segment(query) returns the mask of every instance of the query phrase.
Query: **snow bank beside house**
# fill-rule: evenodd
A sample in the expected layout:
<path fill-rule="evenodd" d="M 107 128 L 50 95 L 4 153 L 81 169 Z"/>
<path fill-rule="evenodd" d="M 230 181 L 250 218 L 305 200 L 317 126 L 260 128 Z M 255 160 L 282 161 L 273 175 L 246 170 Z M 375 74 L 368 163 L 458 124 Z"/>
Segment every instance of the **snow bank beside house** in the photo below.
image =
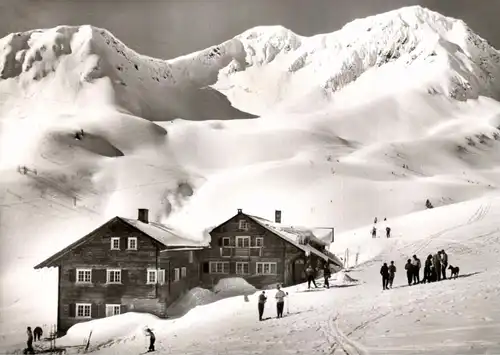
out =
<path fill-rule="evenodd" d="M 245 279 L 241 278 L 225 278 L 220 280 L 214 287 L 214 292 L 220 297 L 229 297 L 241 295 L 249 295 L 257 292 L 257 289 L 246 281 Z"/>

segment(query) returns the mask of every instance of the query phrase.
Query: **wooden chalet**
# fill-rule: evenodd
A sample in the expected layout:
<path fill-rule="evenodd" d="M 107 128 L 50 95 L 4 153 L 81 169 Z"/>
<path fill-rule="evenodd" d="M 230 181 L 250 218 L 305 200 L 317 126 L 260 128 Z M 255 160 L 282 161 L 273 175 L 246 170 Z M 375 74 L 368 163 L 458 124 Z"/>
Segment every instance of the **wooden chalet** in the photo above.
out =
<path fill-rule="evenodd" d="M 182 237 L 164 225 L 148 221 L 148 209 L 139 209 L 138 219 L 114 218 L 36 266 L 35 269 L 47 267 L 57 267 L 59 275 L 58 280 L 58 312 L 57 317 L 58 333 L 63 334 L 75 323 L 118 314 L 130 311 L 151 313 L 165 318 L 167 307 L 181 295 L 188 290 L 199 285 L 200 275 L 200 260 L 201 252 L 206 245 Z"/>
<path fill-rule="evenodd" d="M 279 283 L 288 286 L 306 281 L 305 268 L 308 263 L 314 268 L 322 267 L 326 263 L 335 271 L 342 269 L 342 262 L 334 255 L 327 250 L 327 243 L 319 239 L 310 231 L 304 228 L 281 225 L 281 211 L 276 211 L 275 222 L 243 213 L 239 208 L 237 214 L 225 222 L 211 230 L 211 247 L 202 250 L 200 256 L 203 262 L 202 285 L 208 287 L 217 283 L 220 279 L 228 277 L 240 277 L 256 287 L 261 288 Z"/>

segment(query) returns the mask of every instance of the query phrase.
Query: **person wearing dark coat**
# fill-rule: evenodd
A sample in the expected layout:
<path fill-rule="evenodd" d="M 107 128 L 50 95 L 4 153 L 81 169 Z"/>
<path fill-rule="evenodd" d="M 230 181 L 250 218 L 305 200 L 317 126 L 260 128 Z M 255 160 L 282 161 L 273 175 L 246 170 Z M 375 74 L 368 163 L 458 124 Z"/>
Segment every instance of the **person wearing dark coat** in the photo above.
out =
<path fill-rule="evenodd" d="M 38 338 L 38 341 L 42 340 L 41 339 L 41 337 L 43 333 L 43 331 L 41 327 L 38 326 L 33 330 L 34 340 L 36 342 Z"/>
<path fill-rule="evenodd" d="M 441 256 L 439 252 L 435 254 L 434 254 L 432 258 L 432 262 L 435 270 L 437 281 L 440 281 L 441 279 L 442 274 L 441 267 Z"/>
<path fill-rule="evenodd" d="M 306 269 L 306 272 L 308 284 L 308 289 L 312 288 L 311 287 L 311 282 L 314 284 L 315 288 L 319 288 L 318 287 L 315 282 L 315 270 L 310 266 L 312 265 L 308 265 Z"/>
<path fill-rule="evenodd" d="M 149 344 L 148 352 L 155 351 L 154 345 L 155 341 L 155 336 L 151 329 L 149 328 L 148 328 L 145 330 L 148 337 L 149 336 L 150 338 L 150 346 Z"/>
<path fill-rule="evenodd" d="M 408 259 L 406 265 L 405 263 L 405 268 L 407 275 L 408 285 L 411 286 L 413 280 L 414 272 L 414 266 L 411 261 L 411 259 Z"/>
<path fill-rule="evenodd" d="M 33 334 L 31 328 L 32 327 L 27 327 L 27 336 L 28 338 L 27 343 L 27 347 L 24 353 L 28 354 L 33 354 L 35 353 L 32 345 L 33 341 Z"/>
<path fill-rule="evenodd" d="M 267 298 L 265 295 L 265 291 L 261 291 L 263 292 L 259 295 L 258 302 L 259 321 L 262 321 L 263 313 L 264 313 L 264 309 Z"/>
<path fill-rule="evenodd" d="M 441 264 L 442 278 L 445 279 L 446 279 L 446 269 L 448 265 L 448 256 L 444 250 L 442 250 L 440 251 L 441 257 Z"/>
<path fill-rule="evenodd" d="M 424 276 L 423 283 L 428 283 L 432 282 L 432 255 L 429 254 L 425 262 L 424 267 Z"/>
<path fill-rule="evenodd" d="M 396 266 L 394 265 L 394 261 L 391 261 L 391 263 L 389 267 L 389 276 L 388 285 L 391 289 L 392 288 L 394 279 L 395 278 Z"/>
<path fill-rule="evenodd" d="M 330 264 L 325 264 L 324 271 L 323 270 L 324 278 L 324 284 L 327 289 L 329 289 L 329 279 L 331 276 L 331 271 L 329 265 Z"/>
<path fill-rule="evenodd" d="M 388 269 L 387 263 L 384 263 L 380 270 L 380 273 L 382 277 L 383 290 L 384 290 L 388 289 L 389 275 L 389 267 Z"/>
<path fill-rule="evenodd" d="M 416 284 L 420 283 L 420 276 L 421 262 L 419 258 L 415 255 L 413 255 L 413 259 L 412 262 L 414 274 L 413 276 L 413 280 L 414 284 Z"/>

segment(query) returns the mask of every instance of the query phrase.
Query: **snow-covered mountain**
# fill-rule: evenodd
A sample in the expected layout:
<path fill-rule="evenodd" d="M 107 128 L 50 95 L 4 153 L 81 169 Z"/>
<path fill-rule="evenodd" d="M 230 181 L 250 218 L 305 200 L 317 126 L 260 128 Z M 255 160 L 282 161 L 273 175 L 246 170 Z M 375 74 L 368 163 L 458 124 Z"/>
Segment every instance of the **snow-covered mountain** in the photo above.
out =
<path fill-rule="evenodd" d="M 336 227 L 338 231 L 367 227 L 375 216 L 393 218 L 424 209 L 427 198 L 437 207 L 495 193 L 500 183 L 500 54 L 461 21 L 414 6 L 351 22 L 337 32 L 305 38 L 281 27 L 257 27 L 214 47 L 171 60 L 154 59 L 137 54 L 105 30 L 89 26 L 56 28 L 11 34 L 0 40 L 0 243 L 1 287 L 16 289 L 16 293 L 3 295 L 0 307 L 8 307 L 31 293 L 42 279 L 31 270 L 33 265 L 115 215 L 135 218 L 137 208 L 149 208 L 154 220 L 172 224 L 201 239 L 200 232 L 232 215 L 239 208 L 271 220 L 275 209 L 283 210 L 283 223 L 312 226 Z M 18 288 L 19 272 L 32 281 L 26 290 Z M 47 298 L 47 307 L 54 307 L 53 299 Z"/>

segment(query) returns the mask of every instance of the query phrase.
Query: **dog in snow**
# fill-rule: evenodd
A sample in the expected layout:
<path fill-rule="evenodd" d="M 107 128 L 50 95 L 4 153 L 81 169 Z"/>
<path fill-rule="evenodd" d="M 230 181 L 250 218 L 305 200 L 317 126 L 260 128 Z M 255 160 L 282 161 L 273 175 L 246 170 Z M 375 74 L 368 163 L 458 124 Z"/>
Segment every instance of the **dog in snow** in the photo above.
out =
<path fill-rule="evenodd" d="M 459 274 L 459 267 L 454 267 L 451 265 L 449 265 L 448 269 L 452 270 L 451 271 L 451 277 L 449 278 L 457 278 Z"/>

